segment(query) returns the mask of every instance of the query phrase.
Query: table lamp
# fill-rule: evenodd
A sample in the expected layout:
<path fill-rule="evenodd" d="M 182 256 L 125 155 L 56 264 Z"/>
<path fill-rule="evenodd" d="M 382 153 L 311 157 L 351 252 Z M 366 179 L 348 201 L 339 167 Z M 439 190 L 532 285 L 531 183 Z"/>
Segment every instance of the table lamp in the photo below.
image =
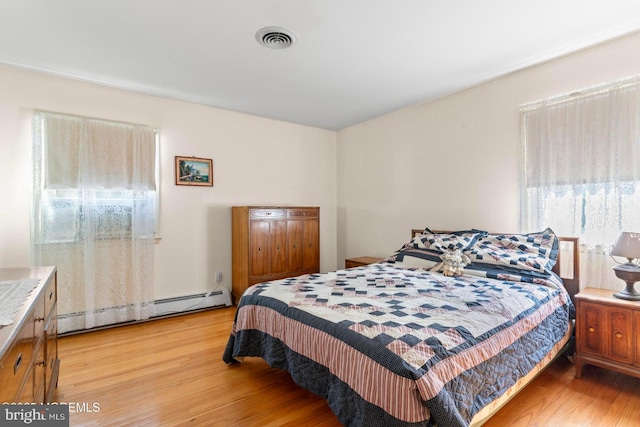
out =
<path fill-rule="evenodd" d="M 627 258 L 628 262 L 614 266 L 613 269 L 617 277 L 626 283 L 626 289 L 622 291 L 615 293 L 614 296 L 621 299 L 636 301 L 640 301 L 640 293 L 634 289 L 635 282 L 640 281 L 640 266 L 636 263 L 640 258 L 640 233 L 626 232 L 622 232 L 611 251 L 610 255 Z"/>

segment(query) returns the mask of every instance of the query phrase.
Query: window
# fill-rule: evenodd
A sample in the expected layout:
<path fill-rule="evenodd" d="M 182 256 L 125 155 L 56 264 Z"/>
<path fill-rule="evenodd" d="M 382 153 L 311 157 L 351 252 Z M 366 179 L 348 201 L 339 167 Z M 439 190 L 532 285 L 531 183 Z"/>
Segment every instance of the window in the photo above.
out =
<path fill-rule="evenodd" d="M 34 265 L 56 265 L 58 272 L 58 316 L 60 333 L 135 320 L 146 319 L 153 315 L 154 261 L 155 234 L 157 229 L 157 192 L 158 132 L 153 127 L 38 111 L 33 116 L 33 177 L 32 256 Z"/>
<path fill-rule="evenodd" d="M 39 213 L 34 224 L 40 231 L 38 235 L 43 243 L 80 241 L 88 238 L 97 239 L 108 239 L 129 238 L 133 232 L 142 233 L 143 237 L 151 238 L 157 235 L 158 225 L 157 217 L 158 193 L 156 187 L 156 171 L 159 136 L 157 130 L 149 127 L 38 111 L 34 119 L 35 151 L 40 157 L 36 186 L 39 194 Z M 153 221 L 153 229 L 134 230 L 134 209 Z"/>
<path fill-rule="evenodd" d="M 623 231 L 640 231 L 640 77 L 635 77 L 524 106 L 521 110 L 522 146 L 520 187 L 521 191 L 521 229 L 531 231 L 551 227 L 559 235 L 578 236 L 588 252 L 604 254 Z M 596 264 L 609 261 L 601 256 L 602 262 L 588 261 Z"/>

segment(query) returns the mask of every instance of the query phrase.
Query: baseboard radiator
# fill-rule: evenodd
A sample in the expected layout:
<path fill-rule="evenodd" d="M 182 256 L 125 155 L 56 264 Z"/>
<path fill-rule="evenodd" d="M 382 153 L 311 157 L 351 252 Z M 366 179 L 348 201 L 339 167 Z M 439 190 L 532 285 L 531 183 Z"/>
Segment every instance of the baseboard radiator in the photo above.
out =
<path fill-rule="evenodd" d="M 197 294 L 177 297 L 157 300 L 155 302 L 155 315 L 152 317 L 160 317 L 184 313 L 192 311 L 215 307 L 232 306 L 229 290 L 225 288 L 220 290 L 207 293 Z"/>
<path fill-rule="evenodd" d="M 82 327 L 85 313 L 79 312 L 58 315 L 59 326 L 67 324 L 71 326 L 66 329 L 61 328 L 58 335 L 63 336 L 106 329 L 148 321 L 164 317 L 174 316 L 200 310 L 232 306 L 229 289 L 224 288 L 223 289 L 207 293 L 197 294 L 164 299 L 154 301 L 155 314 L 148 319 L 142 320 L 134 320 L 116 323 L 112 323 L 86 329 Z M 112 310 L 117 308 L 112 307 L 103 309 L 100 311 Z"/>

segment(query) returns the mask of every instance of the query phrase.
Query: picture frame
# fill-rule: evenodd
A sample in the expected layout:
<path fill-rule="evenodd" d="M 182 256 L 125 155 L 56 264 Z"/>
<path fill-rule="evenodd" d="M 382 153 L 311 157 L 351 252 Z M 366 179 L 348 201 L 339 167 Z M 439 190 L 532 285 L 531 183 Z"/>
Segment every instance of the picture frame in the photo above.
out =
<path fill-rule="evenodd" d="M 212 159 L 182 156 L 175 156 L 175 185 L 196 186 L 213 186 L 213 168 Z"/>

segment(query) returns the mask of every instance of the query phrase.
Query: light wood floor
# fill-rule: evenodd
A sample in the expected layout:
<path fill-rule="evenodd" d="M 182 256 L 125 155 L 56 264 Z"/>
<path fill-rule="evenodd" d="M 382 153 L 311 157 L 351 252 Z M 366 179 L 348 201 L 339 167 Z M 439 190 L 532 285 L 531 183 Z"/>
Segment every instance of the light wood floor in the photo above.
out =
<path fill-rule="evenodd" d="M 242 365 L 226 366 L 221 359 L 234 316 L 234 308 L 223 308 L 134 325 L 60 338 L 59 343 L 61 370 L 56 397 L 58 401 L 71 403 L 70 422 L 71 426 L 253 426 L 340 426 L 324 400 L 297 387 L 286 373 L 268 367 L 261 359 L 249 358 Z M 585 367 L 582 379 L 574 379 L 573 365 L 561 357 L 486 423 L 487 427 L 510 426 L 599 426 L 640 426 L 640 379 L 630 377 L 589 366 Z"/>

